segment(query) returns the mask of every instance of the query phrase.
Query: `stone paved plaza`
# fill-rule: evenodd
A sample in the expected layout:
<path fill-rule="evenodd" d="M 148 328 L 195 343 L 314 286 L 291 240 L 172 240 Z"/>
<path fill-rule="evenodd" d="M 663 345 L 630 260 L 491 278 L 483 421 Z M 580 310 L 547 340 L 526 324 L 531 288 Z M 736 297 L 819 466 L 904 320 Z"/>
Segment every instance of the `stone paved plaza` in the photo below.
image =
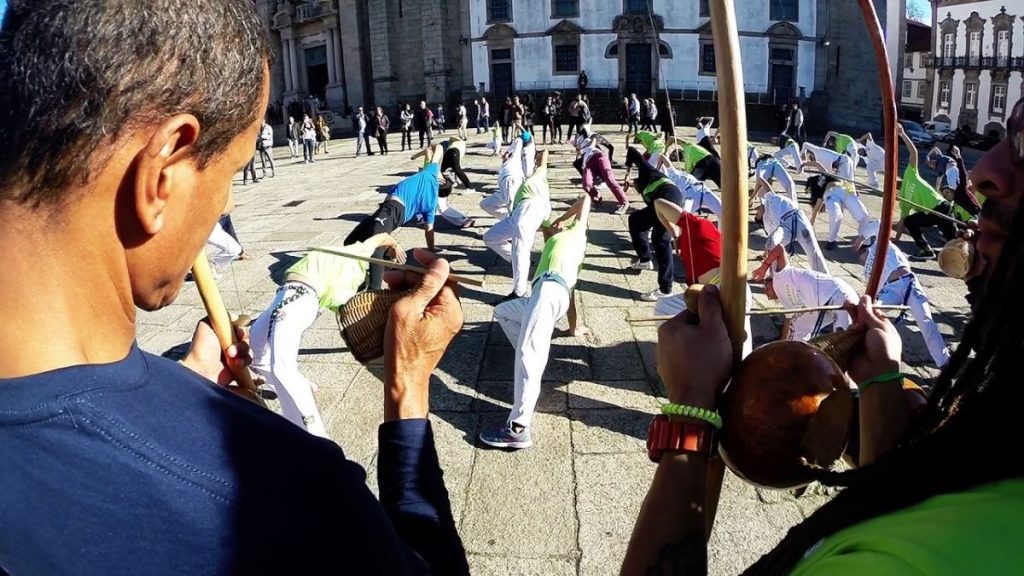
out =
<path fill-rule="evenodd" d="M 634 520 L 654 470 L 645 453 L 646 427 L 664 397 L 653 364 L 657 328 L 650 324 L 630 324 L 626 319 L 651 315 L 653 306 L 638 297 L 656 286 L 654 272 L 624 273 L 632 252 L 624 216 L 610 215 L 608 203 L 592 216 L 588 252 L 576 294 L 584 320 L 593 330 L 593 338 L 580 339 L 556 332 L 534 427 L 534 448 L 514 453 L 485 449 L 476 439 L 481 427 L 504 420 L 511 402 L 514 350 L 492 318 L 492 306 L 511 290 L 511 267 L 487 249 L 480 237 L 491 221 L 479 207 L 480 192 L 452 194 L 451 205 L 478 219 L 479 228 L 458 230 L 439 219 L 437 242 L 458 273 L 486 279 L 486 288 L 461 290 L 466 325 L 452 343 L 431 382 L 432 419 L 454 514 L 475 575 L 617 575 Z M 221 273 L 220 287 L 229 310 L 256 315 L 270 303 L 286 269 L 311 246 L 339 244 L 360 219 L 378 204 L 389 186 L 419 167 L 398 149 L 399 135 L 391 134 L 392 155 L 353 159 L 354 140 L 332 140 L 329 153 L 310 165 L 289 158 L 288 148 L 276 148 L 277 176 L 244 187 L 236 180 L 234 222 L 250 260 L 237 262 Z M 319 386 L 317 400 L 332 437 L 351 459 L 366 467 L 368 485 L 376 492 L 376 429 L 383 416 L 380 367 L 358 365 L 346 350 L 333 315 L 323 313 L 304 337 L 300 359 L 302 372 Z M 788 493 L 755 489 L 728 475 L 711 543 L 711 573 L 736 574 L 775 544 L 790 528 L 828 499 L 827 491 L 814 486 L 798 499 Z M 160 354 L 180 354 L 204 312 L 194 285 L 187 283 L 177 301 L 163 310 L 138 316 L 138 341 L 145 350 Z M 967 312 L 962 284 L 943 275 L 932 261 L 916 269 L 932 302 L 943 333 L 953 342 L 958 341 Z M 554 211 L 565 210 L 580 189 L 569 148 L 553 145 L 549 177 Z M 485 136 L 473 136 L 464 165 L 475 185 L 488 192 L 495 188 L 498 159 L 484 149 Z M 901 326 L 907 369 L 925 378 L 936 374 L 916 327 L 910 322 Z M 838 250 L 826 254 L 833 262 L 833 271 L 863 290 L 862 269 L 844 241 Z M 754 323 L 755 345 L 776 338 L 783 319 L 759 316 Z M 424 245 L 422 231 L 406 227 L 396 235 L 405 249 Z M 616 160 L 624 159 L 624 136 L 612 126 L 605 132 L 616 146 Z M 750 264 L 752 269 L 765 235 L 752 225 Z M 816 225 L 819 240 L 827 231 L 827 216 L 823 213 Z M 755 306 L 771 306 L 755 285 Z M 877 215 L 881 200 L 870 196 L 865 203 Z M 850 239 L 855 233 L 848 217 L 842 235 Z M 901 244 L 906 252 L 914 248 L 906 235 Z M 631 191 L 634 209 L 641 207 L 639 196 Z M 533 258 L 539 258 L 540 235 Z"/>

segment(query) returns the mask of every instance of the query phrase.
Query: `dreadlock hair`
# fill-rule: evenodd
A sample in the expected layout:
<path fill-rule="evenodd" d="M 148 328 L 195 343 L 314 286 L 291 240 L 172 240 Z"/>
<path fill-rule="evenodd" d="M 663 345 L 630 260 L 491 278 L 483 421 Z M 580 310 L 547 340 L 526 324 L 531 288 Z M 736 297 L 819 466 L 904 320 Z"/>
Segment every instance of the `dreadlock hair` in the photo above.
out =
<path fill-rule="evenodd" d="M 1024 207 L 1018 209 L 998 262 L 961 343 L 934 384 L 925 413 L 898 445 L 871 464 L 845 473 L 820 471 L 818 480 L 825 484 L 849 487 L 799 525 L 792 528 L 780 544 L 746 571 L 751 574 L 787 574 L 818 541 L 854 524 L 913 506 L 939 495 L 966 491 L 1004 479 L 1024 477 L 1024 463 L 1012 452 L 1011 439 L 1020 437 L 1018 412 L 1024 399 L 1024 390 L 1019 381 L 1019 359 L 1024 356 L 1024 302 L 1018 296 L 1024 285 Z M 970 465 L 949 465 L 949 458 L 970 455 Z"/>

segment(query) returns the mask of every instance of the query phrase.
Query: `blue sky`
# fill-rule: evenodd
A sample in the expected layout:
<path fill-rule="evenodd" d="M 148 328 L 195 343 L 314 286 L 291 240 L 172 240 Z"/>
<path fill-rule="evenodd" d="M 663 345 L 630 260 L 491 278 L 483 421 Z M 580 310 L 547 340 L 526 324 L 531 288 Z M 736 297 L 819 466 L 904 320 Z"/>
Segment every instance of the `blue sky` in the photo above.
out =
<path fill-rule="evenodd" d="M 0 18 L 1 20 L 6 11 L 7 5 L 7 0 L 0 0 Z"/>
<path fill-rule="evenodd" d="M 907 5 L 908 15 L 921 15 L 918 20 L 927 24 L 931 24 L 931 3 L 927 0 L 908 0 Z M 1 4 L 4 0 L 0 0 Z M 915 10 L 918 14 L 914 14 Z"/>

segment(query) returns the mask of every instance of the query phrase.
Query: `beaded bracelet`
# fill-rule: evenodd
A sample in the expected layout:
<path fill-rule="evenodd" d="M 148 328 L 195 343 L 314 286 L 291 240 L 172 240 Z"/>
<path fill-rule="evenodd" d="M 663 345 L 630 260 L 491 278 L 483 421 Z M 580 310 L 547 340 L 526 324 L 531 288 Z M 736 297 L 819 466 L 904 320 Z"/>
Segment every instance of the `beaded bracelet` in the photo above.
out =
<path fill-rule="evenodd" d="M 722 420 L 720 415 L 713 411 L 692 406 L 671 403 L 662 405 L 661 410 L 662 414 L 668 416 L 682 416 L 703 421 L 711 425 L 717 429 L 721 429 L 722 425 Z"/>
<path fill-rule="evenodd" d="M 869 379 L 856 385 L 862 394 L 866 389 L 875 384 L 895 381 L 899 380 L 900 382 L 905 377 L 901 372 L 887 372 Z"/>

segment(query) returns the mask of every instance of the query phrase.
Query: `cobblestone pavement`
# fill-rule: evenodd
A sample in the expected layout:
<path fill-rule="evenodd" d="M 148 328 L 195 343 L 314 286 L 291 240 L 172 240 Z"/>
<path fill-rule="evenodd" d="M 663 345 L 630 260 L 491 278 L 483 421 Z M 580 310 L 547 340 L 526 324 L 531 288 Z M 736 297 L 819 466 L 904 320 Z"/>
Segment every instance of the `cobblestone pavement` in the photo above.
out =
<path fill-rule="evenodd" d="M 637 512 L 654 470 L 644 451 L 646 428 L 663 397 L 653 364 L 656 331 L 652 325 L 629 324 L 627 318 L 651 315 L 652 305 L 638 298 L 656 285 L 654 272 L 626 273 L 631 253 L 625 217 L 610 215 L 607 206 L 592 216 L 589 249 L 578 289 L 584 320 L 595 332 L 588 340 L 556 333 L 535 423 L 535 448 L 514 453 L 483 449 L 475 439 L 482 426 L 504 420 L 512 397 L 513 349 L 492 319 L 492 305 L 511 290 L 511 268 L 488 250 L 479 237 L 491 222 L 478 207 L 479 191 L 452 196 L 452 205 L 480 219 L 481 229 L 456 230 L 439 219 L 438 241 L 457 272 L 486 279 L 487 288 L 462 290 L 466 327 L 454 340 L 431 383 L 432 418 L 454 512 L 475 575 L 616 575 Z M 339 244 L 360 218 L 380 202 L 388 186 L 416 170 L 417 164 L 398 151 L 398 135 L 391 135 L 392 155 L 353 159 L 354 140 L 332 140 L 330 153 L 309 166 L 289 158 L 288 148 L 277 148 L 277 176 L 244 187 L 237 180 L 234 225 L 251 260 L 235 262 L 219 279 L 225 301 L 232 310 L 257 314 L 270 303 L 286 268 L 310 246 Z M 368 473 L 368 485 L 375 491 L 376 428 L 382 419 L 380 369 L 358 365 L 346 351 L 333 316 L 323 313 L 302 340 L 301 370 L 320 387 L 316 397 L 331 435 Z M 711 544 L 711 573 L 734 575 L 774 545 L 788 529 L 827 500 L 826 490 L 813 488 L 798 499 L 788 493 L 755 489 L 728 475 Z M 138 342 L 144 349 L 160 354 L 180 354 L 204 312 L 193 284 L 186 284 L 177 302 L 159 311 L 139 314 Z M 961 283 L 944 277 L 933 261 L 916 270 L 933 302 L 943 333 L 956 342 L 968 312 Z M 565 210 L 580 187 L 569 149 L 554 145 L 550 173 L 554 210 Z M 485 192 L 495 189 L 498 160 L 483 148 L 484 136 L 472 136 L 466 166 L 471 179 Z M 900 326 L 908 369 L 926 378 L 936 373 L 913 323 Z M 862 270 L 845 242 L 828 256 L 836 263 L 832 269 L 862 290 Z M 781 318 L 760 317 L 753 326 L 757 343 L 777 338 Z M 423 233 L 409 227 L 396 234 L 403 247 L 423 246 Z M 611 126 L 606 133 L 616 145 L 616 160 L 624 157 L 624 136 Z M 764 232 L 752 227 L 751 248 L 761 248 Z M 827 216 L 815 226 L 820 239 L 827 231 Z M 865 201 L 876 215 L 881 201 L 872 197 Z M 768 304 L 755 286 L 756 306 Z M 843 237 L 854 236 L 852 225 L 844 224 Z"/>

